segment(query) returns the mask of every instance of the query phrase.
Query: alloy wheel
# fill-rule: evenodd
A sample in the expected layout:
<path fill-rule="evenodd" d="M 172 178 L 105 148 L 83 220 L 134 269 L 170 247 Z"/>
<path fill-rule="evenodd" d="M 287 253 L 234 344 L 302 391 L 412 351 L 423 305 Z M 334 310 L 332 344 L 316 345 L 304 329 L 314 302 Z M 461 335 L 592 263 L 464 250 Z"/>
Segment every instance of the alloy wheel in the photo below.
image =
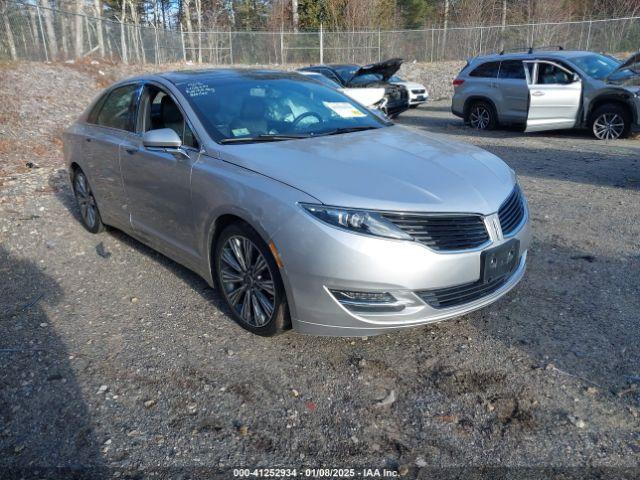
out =
<path fill-rule="evenodd" d="M 82 172 L 78 172 L 75 177 L 74 182 L 74 190 L 82 218 L 86 225 L 90 228 L 94 228 L 97 220 L 97 209 L 96 202 L 86 178 L 86 177 Z"/>
<path fill-rule="evenodd" d="M 486 107 L 481 105 L 473 107 L 469 117 L 470 125 L 474 128 L 480 129 L 482 130 L 487 129 L 490 123 L 490 113 Z"/>
<path fill-rule="evenodd" d="M 604 113 L 597 117 L 593 124 L 593 132 L 596 137 L 601 140 L 616 139 L 621 136 L 625 128 L 624 120 L 618 113 Z"/>
<path fill-rule="evenodd" d="M 243 321 L 254 327 L 260 327 L 266 325 L 270 320 L 275 309 L 276 299 L 274 277 L 266 260 L 255 244 L 250 240 L 243 236 L 236 235 L 229 238 L 223 246 L 220 252 L 220 279 L 224 293 L 229 303 Z"/>

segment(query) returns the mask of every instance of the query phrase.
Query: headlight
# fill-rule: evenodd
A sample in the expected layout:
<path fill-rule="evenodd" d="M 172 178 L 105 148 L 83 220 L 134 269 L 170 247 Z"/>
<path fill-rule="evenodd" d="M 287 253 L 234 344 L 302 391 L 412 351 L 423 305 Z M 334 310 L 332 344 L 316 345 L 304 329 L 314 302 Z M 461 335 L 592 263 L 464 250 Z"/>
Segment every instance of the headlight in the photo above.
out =
<path fill-rule="evenodd" d="M 371 211 L 350 209 L 311 204 L 303 204 L 299 204 L 309 213 L 318 219 L 332 226 L 358 233 L 388 238 L 411 240 L 413 238 L 385 219 L 378 213 Z"/>

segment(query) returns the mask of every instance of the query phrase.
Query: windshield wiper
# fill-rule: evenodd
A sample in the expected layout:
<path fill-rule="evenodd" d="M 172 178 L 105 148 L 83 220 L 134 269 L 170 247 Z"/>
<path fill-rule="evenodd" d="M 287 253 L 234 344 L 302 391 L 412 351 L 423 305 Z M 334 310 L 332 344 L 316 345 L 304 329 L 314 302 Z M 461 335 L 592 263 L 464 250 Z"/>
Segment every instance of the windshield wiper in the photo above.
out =
<path fill-rule="evenodd" d="M 260 142 L 281 141 L 294 139 L 298 139 L 309 138 L 310 135 L 306 134 L 260 134 L 260 135 L 249 137 L 240 137 L 228 138 L 220 140 L 220 143 L 224 144 L 235 143 L 255 143 Z"/>
<path fill-rule="evenodd" d="M 376 129 L 380 127 L 368 126 L 354 126 L 352 127 L 343 127 L 332 130 L 322 133 L 315 135 L 318 136 L 333 135 L 363 131 L 367 130 Z"/>

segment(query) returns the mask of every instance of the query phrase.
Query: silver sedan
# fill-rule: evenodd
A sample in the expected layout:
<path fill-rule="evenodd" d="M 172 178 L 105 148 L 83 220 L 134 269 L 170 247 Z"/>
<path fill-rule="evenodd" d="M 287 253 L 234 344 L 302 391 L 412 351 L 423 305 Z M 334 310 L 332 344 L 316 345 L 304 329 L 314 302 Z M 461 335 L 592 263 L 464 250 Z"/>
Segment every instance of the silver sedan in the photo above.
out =
<path fill-rule="evenodd" d="M 108 225 L 124 231 L 201 275 L 211 285 L 217 285 L 238 324 L 259 335 L 273 335 L 292 327 L 299 332 L 326 335 L 363 336 L 444 320 L 491 304 L 514 287 L 523 276 L 530 240 L 527 203 L 512 170 L 496 156 L 477 148 L 398 126 L 340 93 L 299 74 L 261 70 L 218 70 L 166 73 L 129 79 L 109 87 L 64 134 L 64 151 L 83 224 L 95 234 Z"/>

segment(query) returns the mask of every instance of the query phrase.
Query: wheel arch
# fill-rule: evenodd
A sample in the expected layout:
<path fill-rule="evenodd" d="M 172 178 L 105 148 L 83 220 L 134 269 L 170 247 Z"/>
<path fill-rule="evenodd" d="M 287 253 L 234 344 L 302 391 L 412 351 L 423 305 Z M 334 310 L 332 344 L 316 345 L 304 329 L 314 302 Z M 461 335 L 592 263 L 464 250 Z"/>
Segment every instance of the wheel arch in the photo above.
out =
<path fill-rule="evenodd" d="M 631 103 L 632 99 L 631 94 L 627 94 L 623 92 L 608 92 L 600 95 L 591 100 L 588 107 L 584 120 L 586 123 L 590 123 L 591 116 L 595 110 L 606 104 L 612 103 L 621 106 L 628 113 L 632 123 L 637 123 L 638 119 L 635 110 Z"/>
<path fill-rule="evenodd" d="M 470 108 L 475 103 L 480 101 L 488 103 L 491 107 L 496 115 L 496 116 L 499 121 L 499 115 L 498 110 L 495 104 L 495 102 L 488 97 L 483 95 L 472 95 L 466 99 L 463 108 L 463 119 L 467 120 Z"/>
<path fill-rule="evenodd" d="M 254 230 L 267 245 L 269 240 L 264 230 L 254 222 L 250 220 L 251 216 L 246 212 L 235 209 L 221 212 L 212 219 L 208 229 L 207 244 L 207 263 L 209 279 L 212 286 L 215 282 L 215 278 L 213 260 L 213 254 L 217 240 L 224 229 L 228 226 L 235 223 L 241 223 L 245 224 Z"/>

